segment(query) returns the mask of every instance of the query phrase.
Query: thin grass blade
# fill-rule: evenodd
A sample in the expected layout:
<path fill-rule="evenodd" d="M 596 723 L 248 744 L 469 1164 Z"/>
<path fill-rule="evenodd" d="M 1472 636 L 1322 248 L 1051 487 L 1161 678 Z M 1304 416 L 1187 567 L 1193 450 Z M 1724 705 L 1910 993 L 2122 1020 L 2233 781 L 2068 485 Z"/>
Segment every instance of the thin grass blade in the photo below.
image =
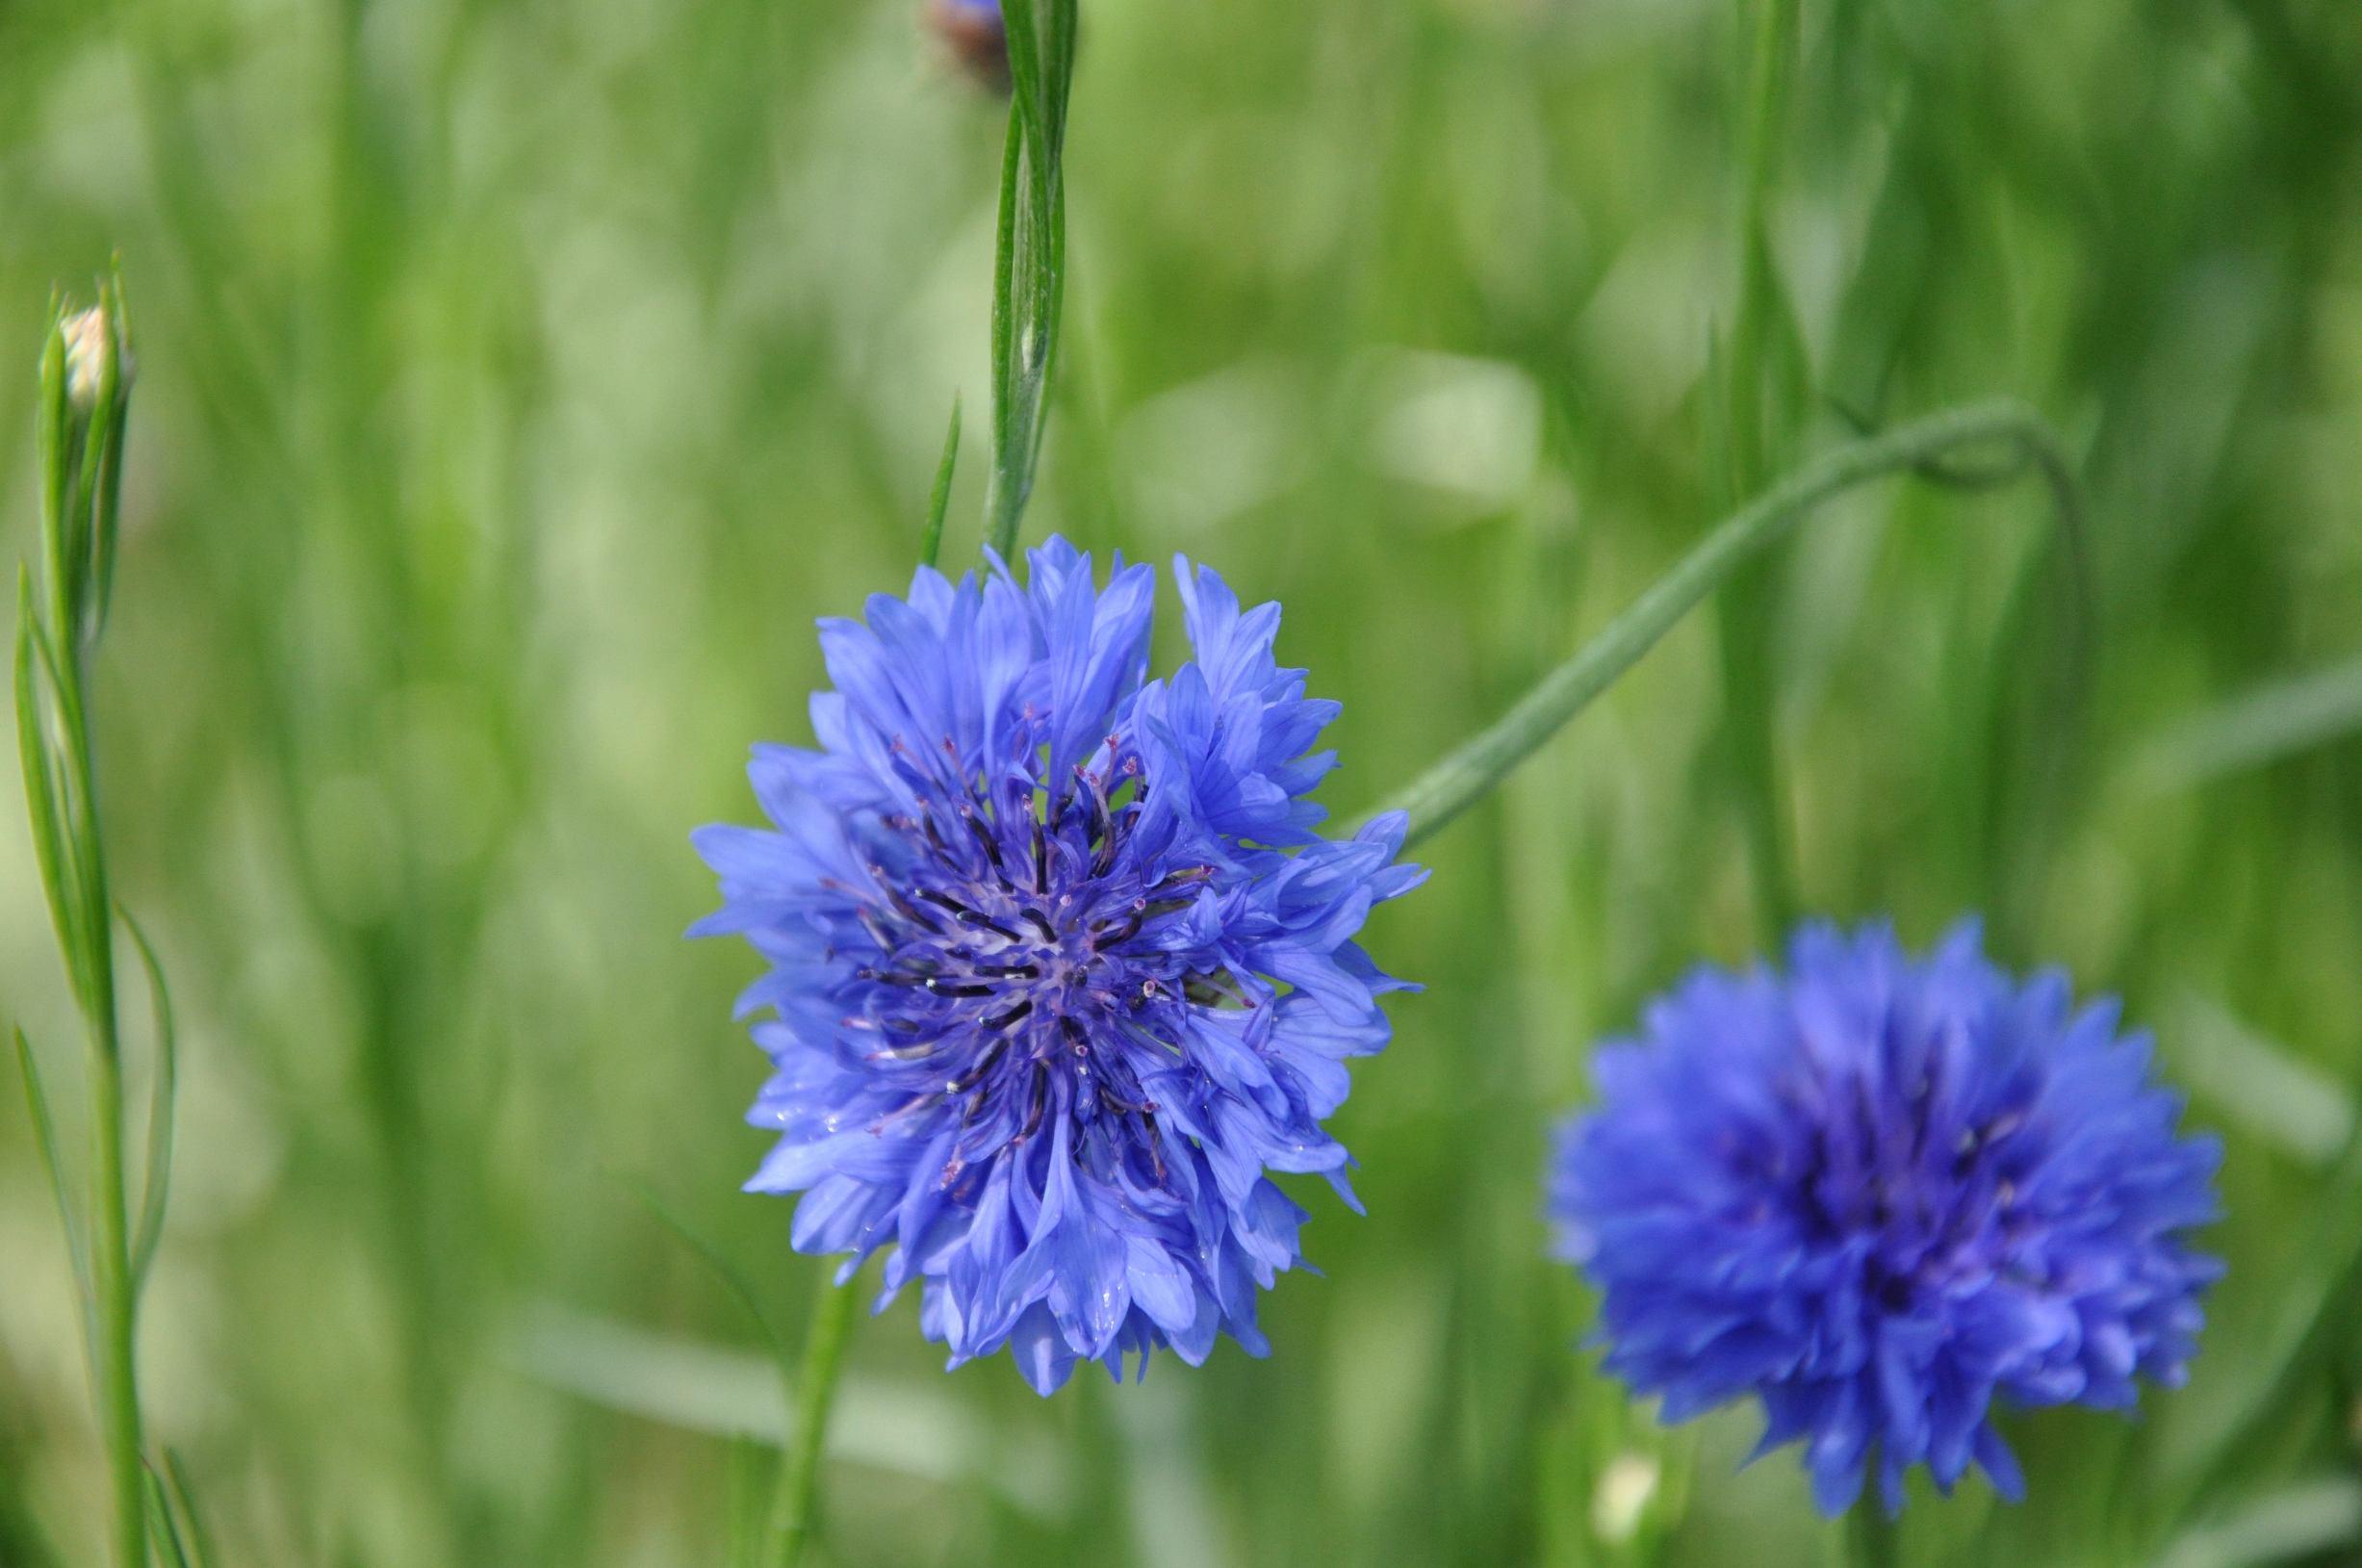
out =
<path fill-rule="evenodd" d="M 754 1320 L 777 1364 L 784 1387 L 791 1383 L 795 1362 L 785 1341 L 750 1279 L 717 1245 L 678 1213 L 644 1183 L 625 1173 L 610 1171 L 609 1176 L 632 1195 L 657 1221 L 692 1250 L 743 1305 Z"/>
<path fill-rule="evenodd" d="M 151 1540 L 165 1568 L 196 1568 L 180 1532 L 163 1482 L 152 1466 L 147 1469 L 145 1490 Z"/>
<path fill-rule="evenodd" d="M 1065 246 L 1063 148 L 1072 70 L 1076 12 L 1074 0 L 1011 0 L 1003 9 L 1013 90 L 1010 127 L 1004 161 L 995 263 L 992 341 L 994 464 L 987 494 L 987 541 L 1004 557 L 1014 552 L 1020 516 L 1032 491 L 1045 423 L 1045 392 L 1056 354 L 1063 299 Z"/>
<path fill-rule="evenodd" d="M 2362 658 L 2276 682 L 2243 694 L 2173 726 L 2142 746 L 2125 771 L 2136 793 L 2153 795 L 2197 786 L 2330 745 L 2362 733 Z"/>
<path fill-rule="evenodd" d="M 69 970 L 69 978 L 78 999 L 87 994 L 88 986 L 73 937 L 81 928 L 81 913 L 69 859 L 70 829 L 63 814 L 63 782 L 58 778 L 43 728 L 39 629 L 31 608 L 29 578 L 20 573 L 19 630 L 14 667 L 14 688 L 20 761 L 39 872 L 56 936 Z"/>
<path fill-rule="evenodd" d="M 956 396 L 949 425 L 931 496 L 929 516 L 922 536 L 919 559 L 922 566 L 933 567 L 937 562 L 947 508 L 957 464 L 962 425 L 962 404 Z"/>
<path fill-rule="evenodd" d="M 163 1478 L 172 1507 L 178 1516 L 190 1568 L 218 1568 L 222 1560 L 215 1547 L 212 1535 L 195 1503 L 194 1489 L 190 1483 L 185 1463 L 176 1450 L 167 1447 L 164 1451 Z"/>
<path fill-rule="evenodd" d="M 2257 1498 L 2221 1523 L 2188 1531 L 2157 1559 L 2156 1568 L 2259 1568 L 2263 1565 L 2315 1559 L 2336 1548 L 2362 1545 L 2362 1481 L 2346 1475 L 2293 1485 Z"/>
<path fill-rule="evenodd" d="M 155 1063 L 142 1196 L 133 1246 L 131 1268 L 135 1296 L 141 1292 L 164 1228 L 173 1151 L 177 1072 L 177 1044 L 170 997 L 160 962 L 146 934 L 129 913 L 118 906 L 117 913 L 133 938 L 150 989 L 155 1037 Z"/>
<path fill-rule="evenodd" d="M 74 1208 L 60 1155 L 54 1121 L 35 1054 L 23 1028 L 14 1029 L 16 1051 L 39 1152 L 64 1229 L 78 1296 L 87 1324 L 92 1301 L 86 1236 Z"/>

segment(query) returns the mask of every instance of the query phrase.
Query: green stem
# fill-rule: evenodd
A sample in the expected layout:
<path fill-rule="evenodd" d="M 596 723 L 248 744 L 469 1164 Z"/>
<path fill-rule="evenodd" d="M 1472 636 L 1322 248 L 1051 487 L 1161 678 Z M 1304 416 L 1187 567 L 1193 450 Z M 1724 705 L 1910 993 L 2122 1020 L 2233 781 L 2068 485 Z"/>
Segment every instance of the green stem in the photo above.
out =
<path fill-rule="evenodd" d="M 1014 91 L 1002 175 L 995 264 L 992 330 L 994 463 L 987 486 L 987 542 L 1005 559 L 1014 549 L 1021 515 L 1032 491 L 1045 423 L 1044 394 L 1056 356 L 1063 305 L 1065 259 L 1064 143 L 1076 30 L 1076 0 L 1010 0 L 1002 7 Z"/>
<path fill-rule="evenodd" d="M 1429 769 L 1393 798 L 1385 809 L 1408 812 L 1411 843 L 1426 837 L 1475 804 L 1655 646 L 1684 615 L 1736 571 L 1782 540 L 1821 502 L 1869 480 L 1914 469 L 1941 481 L 1946 472 L 1936 465 L 1966 449 L 1998 444 L 2006 448 L 2014 472 L 2035 469 L 2049 486 L 2070 543 L 2070 558 L 2080 561 L 2074 486 L 2056 437 L 2041 417 L 2015 402 L 1999 401 L 1941 412 L 1825 453 L 1727 518 L 1594 639 L 1549 675 L 1503 717 Z"/>
<path fill-rule="evenodd" d="M 130 1252 L 123 1143 L 121 1066 L 110 1025 L 93 1021 L 93 1033 L 108 1035 L 91 1052 L 91 1104 L 93 1147 L 92 1285 L 97 1303 L 100 1418 L 112 1473 L 118 1559 L 126 1568 L 146 1568 L 146 1506 L 141 1411 L 137 1393 L 134 1292 Z"/>
<path fill-rule="evenodd" d="M 72 771 L 84 814 L 77 826 L 77 851 L 85 917 L 78 935 L 90 990 L 82 1001 L 89 1042 L 92 1167 L 90 1283 L 94 1299 L 100 1427 L 111 1468 L 118 1559 L 124 1568 L 146 1568 L 147 1515 L 141 1419 L 136 1375 L 136 1278 L 133 1267 L 124 1142 L 122 1062 L 116 1004 L 111 913 L 103 838 L 97 817 L 95 770 L 83 691 L 84 650 L 78 643 L 61 658 L 60 681 L 67 721 L 65 766 Z M 66 625 L 79 626 L 80 604 L 74 605 Z"/>
<path fill-rule="evenodd" d="M 1902 1560 L 1897 1524 L 1873 1498 L 1864 1495 L 1850 1511 L 1845 1524 L 1847 1541 L 1846 1561 L 1849 1568 L 1896 1568 Z"/>
<path fill-rule="evenodd" d="M 815 1531 L 819 1467 L 842 1362 L 859 1298 L 851 1283 L 836 1287 L 826 1272 L 808 1331 L 796 1397 L 796 1421 L 783 1460 L 775 1515 L 780 1545 L 779 1568 L 799 1568 Z"/>

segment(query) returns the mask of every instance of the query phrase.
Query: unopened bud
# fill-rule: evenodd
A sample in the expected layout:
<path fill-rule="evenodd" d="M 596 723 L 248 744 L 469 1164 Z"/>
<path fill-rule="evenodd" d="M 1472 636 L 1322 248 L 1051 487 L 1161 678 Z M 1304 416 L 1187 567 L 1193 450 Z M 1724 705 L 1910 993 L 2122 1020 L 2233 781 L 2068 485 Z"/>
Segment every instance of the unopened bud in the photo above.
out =
<path fill-rule="evenodd" d="M 61 329 L 64 340 L 67 398 L 78 413 L 88 414 L 96 408 L 105 373 L 105 356 L 116 325 L 103 304 L 78 312 L 64 320 Z M 116 395 L 118 400 L 127 394 L 135 369 L 128 345 L 116 334 L 114 345 L 116 357 Z"/>

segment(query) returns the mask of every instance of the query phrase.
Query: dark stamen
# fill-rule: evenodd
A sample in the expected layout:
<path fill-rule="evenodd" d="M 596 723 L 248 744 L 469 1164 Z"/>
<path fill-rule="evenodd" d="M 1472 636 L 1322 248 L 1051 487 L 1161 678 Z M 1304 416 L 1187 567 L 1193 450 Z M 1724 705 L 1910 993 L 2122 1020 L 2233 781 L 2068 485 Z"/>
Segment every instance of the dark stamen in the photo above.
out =
<path fill-rule="evenodd" d="M 966 912 L 958 916 L 962 923 L 976 928 L 988 930 L 1012 942 L 1019 939 L 1016 932 L 976 912 Z"/>
<path fill-rule="evenodd" d="M 1027 1120 L 1017 1136 L 1019 1142 L 1030 1139 L 1039 1128 L 1046 1107 L 1047 1090 L 1047 1073 L 1037 1067 L 1033 1082 L 1033 1098 Z"/>
<path fill-rule="evenodd" d="M 1000 1056 L 1007 1042 L 1005 1037 L 995 1041 L 974 1064 L 963 1080 L 958 1076 L 946 1081 L 943 1092 L 947 1094 L 959 1094 L 977 1085 Z M 972 1104 L 963 1124 L 973 1121 L 978 1108 Z"/>
<path fill-rule="evenodd" d="M 1002 1030 L 1018 1021 L 1032 1011 L 1033 1003 L 1029 1000 L 1021 1000 L 1010 1009 L 996 1015 L 987 1017 L 981 1020 L 982 1027 L 988 1030 Z"/>

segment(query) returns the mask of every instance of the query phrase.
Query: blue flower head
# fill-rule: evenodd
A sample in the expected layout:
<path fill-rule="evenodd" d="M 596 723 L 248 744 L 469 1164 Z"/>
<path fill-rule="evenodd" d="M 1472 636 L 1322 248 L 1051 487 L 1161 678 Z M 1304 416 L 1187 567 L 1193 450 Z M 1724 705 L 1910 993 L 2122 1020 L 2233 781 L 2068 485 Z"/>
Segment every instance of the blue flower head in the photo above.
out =
<path fill-rule="evenodd" d="M 1298 1260 L 1299 1210 L 1269 1172 L 1321 1172 L 1350 1204 L 1346 1151 L 1321 1126 L 1348 1092 L 1345 1059 L 1379 1051 L 1390 1032 L 1376 996 L 1399 988 L 1353 941 L 1373 905 L 1410 889 L 1423 873 L 1394 862 L 1405 827 L 1398 813 L 1341 842 L 1321 837 L 1310 793 L 1334 761 L 1314 744 L 1338 706 L 1305 697 L 1303 673 L 1274 664 L 1277 604 L 1245 611 L 1213 571 L 1175 564 L 1194 657 L 1168 680 L 1145 681 L 1154 574 L 1117 559 L 1103 590 L 1088 558 L 1055 538 L 1032 553 L 1022 588 L 996 559 L 982 581 L 919 571 L 907 600 L 873 596 L 865 622 L 823 621 L 821 645 L 834 688 L 811 699 L 818 748 L 757 747 L 750 778 L 774 830 L 708 826 L 695 842 L 720 878 L 724 906 L 691 934 L 744 934 L 771 965 L 740 1001 L 775 1068 L 749 1119 L 781 1135 L 748 1189 L 800 1194 L 791 1245 L 808 1253 L 852 1253 L 839 1277 L 886 1246 L 886 1293 L 920 1281 L 922 1328 L 960 1363 L 1009 1347 L 1031 1384 L 1046 1395 L 1087 1358 L 1122 1376 L 1123 1357 L 1165 1345 L 1194 1365 L 1224 1332 L 1258 1355 L 1257 1292 Z"/>
<path fill-rule="evenodd" d="M 2202 1322 L 2198 1297 L 2220 1267 L 2187 1248 L 2186 1232 L 2215 1217 L 2216 1142 L 2176 1136 L 2180 1098 L 2151 1082 L 2149 1037 L 2120 1034 L 2114 1001 L 2076 1010 L 2062 973 L 2016 980 L 1984 958 L 1976 925 L 1964 923 L 1924 960 L 1906 954 L 1888 928 L 1807 925 L 1791 941 L 1786 971 L 1700 969 L 1647 1010 L 1642 1040 L 1603 1047 L 1595 1065 L 1603 1103 L 1560 1129 L 1548 1198 L 1561 1247 L 1602 1291 L 1605 1366 L 1679 1422 L 1750 1393 L 1761 1401 L 1767 1424 L 1758 1453 L 1801 1439 L 1817 1506 L 1836 1515 L 1857 1499 L 1874 1448 L 1885 1506 L 1899 1511 L 1907 1470 L 1923 1462 L 1947 1493 L 1973 1461 L 2013 1500 L 2023 1493 L 2019 1469 L 1990 1420 L 1994 1402 L 2131 1407 L 2138 1376 L 2178 1387 Z"/>

